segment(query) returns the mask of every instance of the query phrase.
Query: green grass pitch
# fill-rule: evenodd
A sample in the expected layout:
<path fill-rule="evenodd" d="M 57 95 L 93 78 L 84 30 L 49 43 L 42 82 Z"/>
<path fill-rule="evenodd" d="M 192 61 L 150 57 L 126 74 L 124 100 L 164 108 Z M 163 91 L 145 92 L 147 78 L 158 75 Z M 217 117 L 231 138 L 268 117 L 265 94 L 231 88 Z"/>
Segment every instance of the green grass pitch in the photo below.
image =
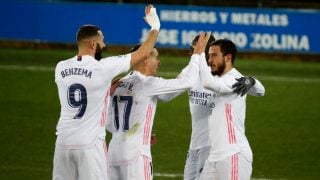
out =
<path fill-rule="evenodd" d="M 253 75 L 263 83 L 266 89 L 266 95 L 260 98 L 252 97 L 247 97 L 246 133 L 254 154 L 253 171 L 253 178 L 276 179 L 317 179 L 320 175 L 320 113 L 320 62 L 297 62 L 266 60 L 262 59 L 256 60 L 237 59 L 235 67 L 246 75 Z M 53 154 L 55 139 L 55 128 L 59 115 L 60 109 L 56 86 L 54 82 L 54 68 L 57 61 L 75 55 L 76 51 L 61 50 L 0 49 L 0 56 L 0 108 L 0 180 L 44 180 L 51 179 Z M 157 135 L 158 143 L 152 147 L 155 180 L 168 179 L 182 179 L 183 168 L 190 137 L 191 124 L 188 106 L 187 96 L 185 93 L 168 103 L 158 103 L 153 132 Z M 188 55 L 181 57 L 166 55 L 162 57 L 160 52 L 160 58 L 162 62 L 159 72 L 159 76 L 174 77 L 186 65 L 189 59 Z M 166 177 L 162 174 L 169 174 L 177 177 Z"/>

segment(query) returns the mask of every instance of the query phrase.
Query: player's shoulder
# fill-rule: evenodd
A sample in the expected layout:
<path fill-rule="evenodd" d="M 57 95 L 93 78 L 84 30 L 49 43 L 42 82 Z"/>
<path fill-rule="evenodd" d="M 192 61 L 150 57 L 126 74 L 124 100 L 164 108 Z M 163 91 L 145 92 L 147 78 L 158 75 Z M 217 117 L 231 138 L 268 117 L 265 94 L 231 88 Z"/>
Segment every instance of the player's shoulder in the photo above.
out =
<path fill-rule="evenodd" d="M 232 68 L 226 75 L 225 77 L 228 78 L 238 78 L 243 76 L 236 68 Z"/>
<path fill-rule="evenodd" d="M 160 77 L 150 76 L 146 76 L 142 79 L 143 83 L 143 84 L 152 85 L 158 85 L 164 82 L 165 80 L 166 82 L 166 80 Z"/>
<path fill-rule="evenodd" d="M 147 84 L 153 84 L 153 82 L 157 81 L 155 80 L 156 78 L 152 76 L 147 76 L 143 74 L 142 74 L 138 71 L 133 71 L 131 72 L 121 79 L 122 80 L 127 82 L 131 82 L 129 83 L 133 84 L 138 87 L 139 86 L 140 88 L 144 88 Z"/>
<path fill-rule="evenodd" d="M 101 61 L 107 61 L 110 60 L 108 61 L 113 60 L 126 60 L 131 59 L 131 53 L 127 54 L 112 56 L 106 57 L 101 59 Z"/>
<path fill-rule="evenodd" d="M 243 77 L 244 75 L 239 71 L 235 68 L 233 68 L 234 72 L 232 73 L 234 73 L 234 77 L 239 78 L 239 77 Z"/>
<path fill-rule="evenodd" d="M 57 66 L 63 66 L 69 63 L 77 57 L 75 56 L 73 57 L 59 61 L 57 64 Z"/>

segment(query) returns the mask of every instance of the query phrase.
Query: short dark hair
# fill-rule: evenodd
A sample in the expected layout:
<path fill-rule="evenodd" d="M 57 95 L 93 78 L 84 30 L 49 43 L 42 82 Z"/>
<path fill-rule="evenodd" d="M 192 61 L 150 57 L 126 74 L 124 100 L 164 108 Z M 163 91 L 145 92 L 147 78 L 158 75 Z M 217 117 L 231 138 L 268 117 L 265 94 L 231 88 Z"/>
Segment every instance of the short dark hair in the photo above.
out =
<path fill-rule="evenodd" d="M 205 54 L 207 61 L 209 58 L 209 51 L 210 45 L 214 40 L 215 42 L 215 37 L 211 34 L 207 43 L 205 50 Z M 192 40 L 190 49 L 190 53 L 193 54 L 194 49 L 193 45 L 194 47 L 198 41 L 198 40 L 200 36 L 201 35 L 198 35 Z"/>
<path fill-rule="evenodd" d="M 99 30 L 100 32 L 100 28 L 94 25 L 84 25 L 80 27 L 77 33 L 76 39 L 78 43 L 79 42 L 85 40 L 85 39 L 99 35 L 98 32 Z"/>
<path fill-rule="evenodd" d="M 137 44 L 133 46 L 129 51 L 129 53 L 135 52 L 137 50 L 141 47 L 141 44 Z"/>
<path fill-rule="evenodd" d="M 224 57 L 225 56 L 229 54 L 233 55 L 232 56 L 232 64 L 234 63 L 237 53 L 236 45 L 230 40 L 226 39 L 218 39 L 220 40 L 215 40 L 217 41 L 212 42 L 210 46 L 219 46 Z"/>
<path fill-rule="evenodd" d="M 138 44 L 134 45 L 131 49 L 130 47 L 129 53 L 135 52 L 136 51 L 140 48 L 142 44 Z M 156 48 L 156 46 L 152 47 L 155 48 Z"/>

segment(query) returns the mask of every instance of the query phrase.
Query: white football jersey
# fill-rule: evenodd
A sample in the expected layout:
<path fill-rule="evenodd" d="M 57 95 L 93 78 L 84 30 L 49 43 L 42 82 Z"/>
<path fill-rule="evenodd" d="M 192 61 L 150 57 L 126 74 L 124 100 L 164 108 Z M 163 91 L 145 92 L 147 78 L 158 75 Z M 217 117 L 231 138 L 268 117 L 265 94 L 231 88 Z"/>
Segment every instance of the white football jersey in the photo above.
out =
<path fill-rule="evenodd" d="M 243 76 L 241 73 L 234 68 L 220 77 L 211 75 L 209 67 L 204 65 L 205 61 L 201 61 L 200 66 L 201 69 L 200 74 L 201 80 L 206 88 L 215 92 L 216 96 L 214 99 L 214 104 L 211 115 L 209 119 L 209 134 L 211 145 L 209 160 L 214 162 L 219 161 L 227 157 L 240 152 L 250 161 L 252 161 L 252 152 L 248 141 L 245 135 L 245 125 L 246 103 L 246 95 L 242 96 L 233 93 L 232 85 L 236 82 L 235 78 L 239 78 Z M 255 90 L 257 94 L 264 94 L 265 89 L 257 79 L 254 90 Z"/>
<path fill-rule="evenodd" d="M 69 149 L 80 149 L 87 148 L 95 144 L 99 137 L 104 139 L 105 135 L 105 128 L 107 112 L 107 107 L 109 100 L 109 90 L 112 79 L 119 74 L 128 71 L 130 68 L 131 54 L 105 58 L 100 61 L 95 60 L 92 56 L 87 55 L 79 57 L 76 56 L 58 63 L 55 70 L 55 81 L 57 85 L 61 107 L 60 117 L 56 129 L 57 138 L 56 145 Z"/>
<path fill-rule="evenodd" d="M 197 79 L 195 83 L 192 88 L 188 89 L 189 105 L 189 110 L 190 108 L 192 130 L 189 148 L 191 150 L 197 150 L 206 147 L 210 146 L 208 128 L 208 121 L 211 111 L 215 94 L 213 91 L 205 89 L 202 84 L 201 79 L 197 73 Z M 173 99 L 183 93 L 185 91 L 181 91 L 176 93 L 166 94 L 161 96 L 163 100 L 168 101 Z"/>
<path fill-rule="evenodd" d="M 157 105 L 157 100 L 161 99 L 161 95 L 169 93 L 173 93 L 181 91 L 184 91 L 192 86 L 195 82 L 197 75 L 199 72 L 199 55 L 193 55 L 189 64 L 181 73 L 180 77 L 176 79 L 171 79 L 167 80 L 162 78 L 150 76 L 144 76 L 139 72 L 135 71 L 122 78 L 120 84 L 112 96 L 112 106 L 110 105 L 111 110 L 109 110 L 108 119 L 109 124 L 107 125 L 107 129 L 112 132 L 112 138 L 109 145 L 109 162 L 111 166 L 131 164 L 142 154 L 151 158 L 150 145 L 152 127 Z"/>
<path fill-rule="evenodd" d="M 189 102 L 189 106 L 191 115 L 192 125 L 192 131 L 189 149 L 191 150 L 195 150 L 200 149 L 204 147 L 210 146 L 209 138 L 208 125 L 208 120 L 211 113 L 214 98 L 215 94 L 213 91 L 205 89 L 203 86 L 199 76 L 198 75 L 198 80 L 196 81 L 196 85 L 192 88 L 188 90 Z"/>

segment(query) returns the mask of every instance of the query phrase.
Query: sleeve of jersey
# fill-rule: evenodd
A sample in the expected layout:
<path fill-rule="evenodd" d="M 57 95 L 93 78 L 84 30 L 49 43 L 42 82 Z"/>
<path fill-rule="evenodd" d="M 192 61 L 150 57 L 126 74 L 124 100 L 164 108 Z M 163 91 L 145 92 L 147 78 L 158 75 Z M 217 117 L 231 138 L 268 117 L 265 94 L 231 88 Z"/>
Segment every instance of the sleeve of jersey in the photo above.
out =
<path fill-rule="evenodd" d="M 189 63 L 182 71 L 179 76 L 175 79 L 166 79 L 155 77 L 149 77 L 145 80 L 144 85 L 144 93 L 149 96 L 156 95 L 158 95 L 159 100 L 170 100 L 180 93 L 192 87 L 193 84 L 195 84 L 197 77 L 199 73 L 199 62 L 200 56 L 198 55 L 192 55 Z M 166 98 L 165 94 L 170 94 Z M 173 93 L 178 93 L 176 94 L 171 94 Z"/>
<path fill-rule="evenodd" d="M 129 70 L 130 69 L 131 53 L 130 54 L 115 56 L 104 58 L 100 61 L 102 64 L 104 68 L 108 74 L 109 75 L 113 76 L 113 77 L 125 72 Z"/>
<path fill-rule="evenodd" d="M 158 95 L 158 99 L 164 102 L 166 102 L 170 101 L 184 92 L 184 91 L 185 90 L 173 93 L 166 94 Z"/>
<path fill-rule="evenodd" d="M 108 111 L 107 118 L 106 127 L 105 125 L 106 130 L 107 130 L 112 133 L 117 131 L 116 130 L 116 129 L 114 125 L 114 113 L 112 103 L 112 101 L 110 101 L 108 105 Z M 109 97 L 112 99 L 113 96 Z"/>
<path fill-rule="evenodd" d="M 259 80 L 255 79 L 255 85 L 251 88 L 250 89 L 248 93 L 249 95 L 256 96 L 264 96 L 265 92 L 265 89 L 261 82 Z"/>
<path fill-rule="evenodd" d="M 207 64 L 205 58 L 201 58 L 200 61 L 200 78 L 204 88 L 211 90 L 217 93 L 228 93 L 233 92 L 232 86 L 228 85 L 227 79 L 219 77 L 220 76 L 214 76 L 211 74 L 211 70 L 209 66 Z"/>
<path fill-rule="evenodd" d="M 60 71 L 60 66 L 61 62 L 60 62 L 56 65 L 55 70 L 55 82 L 56 82 L 61 79 L 61 74 L 59 73 Z"/>

